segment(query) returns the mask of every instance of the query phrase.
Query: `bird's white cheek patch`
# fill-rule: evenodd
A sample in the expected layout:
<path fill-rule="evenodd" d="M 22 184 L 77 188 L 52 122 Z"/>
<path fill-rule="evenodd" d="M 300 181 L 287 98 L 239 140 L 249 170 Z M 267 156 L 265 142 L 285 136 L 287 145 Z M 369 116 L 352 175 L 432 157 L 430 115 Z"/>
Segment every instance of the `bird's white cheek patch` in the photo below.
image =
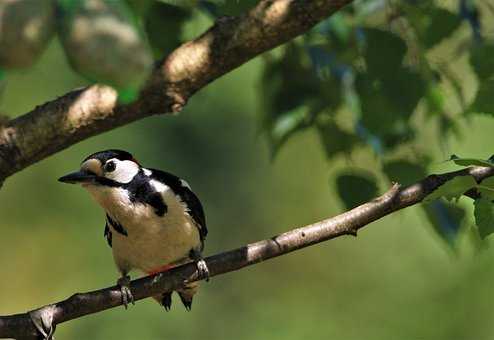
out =
<path fill-rule="evenodd" d="M 106 173 L 105 176 L 106 177 L 120 183 L 129 183 L 139 171 L 139 167 L 136 163 L 129 160 L 123 161 L 114 160 L 116 164 L 116 169 L 112 172 Z"/>

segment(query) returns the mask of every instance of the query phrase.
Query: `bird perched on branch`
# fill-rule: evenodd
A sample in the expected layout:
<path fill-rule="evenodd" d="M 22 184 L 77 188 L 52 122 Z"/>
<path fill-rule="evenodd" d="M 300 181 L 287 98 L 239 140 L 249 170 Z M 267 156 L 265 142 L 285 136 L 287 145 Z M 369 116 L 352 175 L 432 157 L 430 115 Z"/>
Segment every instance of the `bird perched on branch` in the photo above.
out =
<path fill-rule="evenodd" d="M 120 150 L 107 150 L 92 154 L 82 161 L 80 170 L 62 177 L 58 180 L 65 183 L 80 184 L 89 192 L 106 213 L 106 222 L 104 235 L 113 252 L 114 259 L 121 276 L 117 283 L 121 289 L 123 303 L 126 308 L 129 302 L 133 303 L 133 297 L 129 287 L 130 279 L 129 272 L 134 268 L 149 274 L 154 274 L 187 262 L 195 261 L 200 275 L 207 278 L 209 274 L 207 266 L 201 255 L 207 233 L 205 217 L 201 203 L 185 181 L 169 173 L 160 170 L 144 168 L 130 153 Z M 177 292 L 187 310 L 191 309 L 193 296 L 198 288 L 197 282 L 184 284 Z M 171 306 L 171 291 L 154 297 L 168 311 Z"/>

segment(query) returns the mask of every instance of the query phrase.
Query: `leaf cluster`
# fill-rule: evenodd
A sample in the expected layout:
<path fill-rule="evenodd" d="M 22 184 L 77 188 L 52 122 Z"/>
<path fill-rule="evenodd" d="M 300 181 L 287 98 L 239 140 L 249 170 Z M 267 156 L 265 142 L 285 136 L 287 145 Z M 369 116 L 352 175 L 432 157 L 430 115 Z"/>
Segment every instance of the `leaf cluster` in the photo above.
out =
<path fill-rule="evenodd" d="M 381 173 L 373 173 L 361 165 L 344 168 L 330 183 L 336 190 L 346 208 L 350 208 L 376 195 L 379 181 L 384 180 L 406 184 L 425 177 L 433 155 L 430 147 L 422 147 L 425 131 L 436 139 L 432 143 L 441 146 L 450 136 L 460 138 L 458 125 L 473 114 L 494 114 L 494 61 L 494 41 L 483 32 L 480 17 L 487 21 L 494 17 L 494 12 L 479 2 L 470 2 L 468 8 L 450 6 L 442 1 L 388 1 L 371 0 L 357 2 L 323 22 L 309 33 L 266 58 L 262 90 L 264 106 L 262 128 L 270 143 L 273 157 L 278 153 L 285 142 L 301 132 L 311 130 L 318 134 L 330 164 L 341 155 L 351 162 L 353 155 L 362 153 L 374 154 L 381 169 Z M 454 244 L 465 215 L 464 207 L 436 198 L 440 197 L 453 198 L 465 193 L 464 187 L 478 188 L 471 177 L 455 179 L 434 193 L 423 207 L 425 215 L 442 238 L 449 244 Z M 468 71 L 477 84 L 473 99 L 468 100 L 465 94 L 468 90 L 462 79 L 465 75 L 455 71 L 461 61 L 468 63 Z M 454 159 L 458 165 L 491 166 L 490 160 Z"/>

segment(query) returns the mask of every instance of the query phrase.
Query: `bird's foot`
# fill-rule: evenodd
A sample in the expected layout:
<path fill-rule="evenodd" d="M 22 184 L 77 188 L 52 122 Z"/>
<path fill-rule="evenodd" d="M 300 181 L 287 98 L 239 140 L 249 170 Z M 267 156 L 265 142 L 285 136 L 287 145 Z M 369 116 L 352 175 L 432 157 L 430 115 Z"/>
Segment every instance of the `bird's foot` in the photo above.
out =
<path fill-rule="evenodd" d="M 206 263 L 204 259 L 200 258 L 200 259 L 196 261 L 196 264 L 200 279 L 205 279 L 206 282 L 209 281 L 210 275 L 209 270 Z"/>
<path fill-rule="evenodd" d="M 189 256 L 195 263 L 198 271 L 199 277 L 199 279 L 204 279 L 205 281 L 209 281 L 210 275 L 210 274 L 209 270 L 205 261 L 202 257 L 202 255 L 200 251 L 196 249 L 192 249 L 189 254 Z"/>
<path fill-rule="evenodd" d="M 133 304 L 134 305 L 135 304 L 134 299 L 129 286 L 130 286 L 130 277 L 129 275 L 125 275 L 118 279 L 117 284 L 120 288 L 122 300 L 122 303 L 126 309 L 128 308 L 128 304 L 129 302 Z"/>
<path fill-rule="evenodd" d="M 29 317 L 30 315 L 31 320 L 39 333 L 39 338 L 45 340 L 53 340 L 54 338 L 53 334 L 54 334 L 56 326 L 53 323 L 53 315 L 56 307 L 53 305 L 48 305 L 33 311 L 29 312 Z"/>

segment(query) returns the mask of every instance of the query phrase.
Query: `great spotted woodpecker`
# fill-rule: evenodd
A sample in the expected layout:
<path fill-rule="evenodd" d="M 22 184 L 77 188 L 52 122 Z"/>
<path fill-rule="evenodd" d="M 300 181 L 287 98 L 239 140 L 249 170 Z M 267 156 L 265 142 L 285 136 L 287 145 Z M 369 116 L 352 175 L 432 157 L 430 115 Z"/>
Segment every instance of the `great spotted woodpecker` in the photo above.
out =
<path fill-rule="evenodd" d="M 65 183 L 81 184 L 104 210 L 106 215 L 104 234 L 108 244 L 112 248 L 114 260 L 121 276 L 117 283 L 121 289 L 123 303 L 126 308 L 129 302 L 133 303 L 133 297 L 129 287 L 130 278 L 129 273 L 134 268 L 149 274 L 154 274 L 186 262 L 195 261 L 200 275 L 207 278 L 209 274 L 207 267 L 201 256 L 207 231 L 204 211 L 199 200 L 185 181 L 167 172 L 142 167 L 130 153 L 120 150 L 107 150 L 92 154 L 83 160 L 80 170 L 62 177 L 58 180 Z M 194 282 L 184 284 L 177 292 L 187 310 L 191 309 L 193 295 L 197 292 L 198 284 Z M 171 306 L 171 292 L 153 297 L 168 311 Z"/>

